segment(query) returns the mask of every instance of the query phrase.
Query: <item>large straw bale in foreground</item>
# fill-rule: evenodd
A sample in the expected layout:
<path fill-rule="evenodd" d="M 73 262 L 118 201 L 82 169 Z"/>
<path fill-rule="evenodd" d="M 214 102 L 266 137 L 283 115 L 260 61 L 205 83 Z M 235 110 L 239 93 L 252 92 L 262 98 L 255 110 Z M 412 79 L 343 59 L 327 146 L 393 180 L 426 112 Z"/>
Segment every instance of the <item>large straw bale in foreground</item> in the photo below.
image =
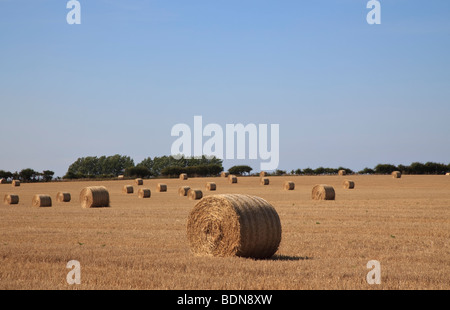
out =
<path fill-rule="evenodd" d="M 275 208 L 264 199 L 254 196 L 238 194 L 209 195 L 198 202 L 188 216 L 187 229 L 187 235 L 192 252 L 197 255 L 220 256 L 237 256 L 261 259 L 272 257 L 277 250 L 281 241 L 281 222 Z"/>
<path fill-rule="evenodd" d="M 80 193 L 80 201 L 83 208 L 106 207 L 110 207 L 110 198 L 108 190 L 103 186 L 90 186 L 92 187 L 87 187 L 83 189 Z"/>
<path fill-rule="evenodd" d="M 52 200 L 50 196 L 48 195 L 36 194 L 38 195 L 34 195 L 32 199 L 32 206 L 35 207 L 51 207 L 52 205 Z"/>
<path fill-rule="evenodd" d="M 315 185 L 312 190 L 312 199 L 315 200 L 335 200 L 335 192 L 333 187 L 328 185 L 320 184 L 319 185 Z"/>

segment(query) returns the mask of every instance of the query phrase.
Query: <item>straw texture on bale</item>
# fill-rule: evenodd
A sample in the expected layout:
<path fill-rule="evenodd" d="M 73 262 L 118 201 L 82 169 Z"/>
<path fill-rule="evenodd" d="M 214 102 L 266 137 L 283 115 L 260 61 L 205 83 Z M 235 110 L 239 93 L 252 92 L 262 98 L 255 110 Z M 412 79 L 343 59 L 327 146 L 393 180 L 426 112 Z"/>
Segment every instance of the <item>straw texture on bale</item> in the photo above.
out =
<path fill-rule="evenodd" d="M 354 181 L 350 180 L 345 180 L 343 183 L 343 187 L 346 189 L 354 189 L 355 185 Z"/>
<path fill-rule="evenodd" d="M 180 174 L 179 178 L 181 179 L 179 180 L 188 180 L 188 175 L 185 173 L 181 173 L 183 174 Z"/>
<path fill-rule="evenodd" d="M 211 191 L 215 191 L 217 186 L 216 187 L 216 183 L 212 182 L 208 182 L 206 185 L 206 190 Z"/>
<path fill-rule="evenodd" d="M 340 176 L 346 175 L 346 171 L 344 170 L 339 170 L 338 173 L 339 177 Z"/>
<path fill-rule="evenodd" d="M 203 196 L 203 194 L 201 190 L 197 189 L 189 189 L 187 195 L 190 200 L 198 200 L 202 198 Z"/>
<path fill-rule="evenodd" d="M 260 183 L 262 185 L 269 185 L 269 178 L 261 178 Z"/>
<path fill-rule="evenodd" d="M 20 181 L 18 180 L 13 180 L 12 182 L 12 186 L 15 187 L 20 186 Z"/>
<path fill-rule="evenodd" d="M 51 207 L 52 205 L 52 201 L 50 196 L 48 195 L 44 195 L 36 194 L 38 195 L 34 195 L 32 199 L 32 206 L 35 207 Z"/>
<path fill-rule="evenodd" d="M 143 185 L 143 179 L 139 178 L 135 179 L 135 184 L 139 186 L 142 185 Z"/>
<path fill-rule="evenodd" d="M 195 255 L 220 256 L 236 256 L 262 259 L 272 257 L 278 249 L 281 239 L 281 222 L 275 208 L 264 199 L 254 196 L 238 194 L 209 195 L 198 202 L 188 216 L 187 227 L 187 235 L 191 250 Z"/>
<path fill-rule="evenodd" d="M 19 196 L 14 194 L 6 194 L 4 197 L 4 204 L 9 205 L 18 204 L 19 202 Z"/>
<path fill-rule="evenodd" d="M 71 200 L 71 194 L 67 192 L 58 192 L 56 196 L 56 201 L 59 202 L 70 202 Z"/>
<path fill-rule="evenodd" d="M 225 178 L 229 176 L 229 173 L 227 172 L 221 172 L 221 177 L 225 177 Z"/>
<path fill-rule="evenodd" d="M 167 186 L 166 184 L 158 183 L 157 187 L 157 191 L 160 192 L 166 192 L 167 190 Z"/>
<path fill-rule="evenodd" d="M 140 188 L 138 191 L 138 197 L 141 198 L 150 198 L 151 196 L 151 190 L 147 188 Z"/>
<path fill-rule="evenodd" d="M 319 185 L 315 185 L 312 190 L 312 199 L 315 200 L 334 200 L 335 198 L 335 192 L 333 187 L 328 185 L 320 184 Z"/>
<path fill-rule="evenodd" d="M 237 183 L 238 181 L 237 177 L 234 175 L 229 175 L 228 178 L 229 183 L 232 184 Z"/>
<path fill-rule="evenodd" d="M 395 171 L 393 172 L 392 173 L 392 177 L 395 178 L 401 178 L 402 175 L 400 171 Z"/>
<path fill-rule="evenodd" d="M 6 184 L 7 182 L 8 181 L 4 178 L 1 178 L 0 180 L 0 184 Z"/>
<path fill-rule="evenodd" d="M 124 185 L 122 191 L 122 193 L 127 194 L 131 194 L 135 191 L 134 190 L 133 186 L 129 185 Z"/>
<path fill-rule="evenodd" d="M 284 190 L 294 190 L 295 188 L 295 183 L 291 181 L 286 181 L 284 184 Z"/>
<path fill-rule="evenodd" d="M 178 191 L 179 196 L 187 196 L 187 194 L 190 189 L 190 187 L 188 186 L 183 186 L 179 188 Z"/>
<path fill-rule="evenodd" d="M 80 193 L 80 198 L 81 206 L 84 208 L 106 207 L 110 207 L 110 198 L 108 190 L 103 186 L 90 186 L 92 187 L 87 187 L 83 189 Z"/>

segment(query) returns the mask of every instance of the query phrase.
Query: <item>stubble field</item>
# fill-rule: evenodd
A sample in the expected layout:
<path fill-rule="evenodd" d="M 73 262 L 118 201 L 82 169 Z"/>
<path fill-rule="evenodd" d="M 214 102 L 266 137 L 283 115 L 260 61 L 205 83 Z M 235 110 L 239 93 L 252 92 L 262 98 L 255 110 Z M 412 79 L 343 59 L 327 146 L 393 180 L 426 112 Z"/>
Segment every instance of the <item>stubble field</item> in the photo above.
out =
<path fill-rule="evenodd" d="M 0 290 L 69 289 L 220 290 L 383 289 L 450 289 L 450 176 L 404 176 L 400 179 L 394 179 L 390 176 L 356 176 L 314 176 L 270 177 L 270 186 L 261 186 L 258 177 L 240 177 L 237 184 L 229 184 L 225 178 L 199 178 L 159 180 L 144 180 L 144 186 L 136 186 L 133 180 L 82 182 L 62 182 L 23 184 L 14 188 L 9 184 L 0 184 L 0 198 L 8 193 L 20 195 L 19 205 L 0 205 Z M 187 216 L 196 202 L 177 195 L 177 189 L 183 185 L 202 189 L 204 195 L 235 193 L 255 195 L 265 199 L 274 206 L 281 219 L 282 239 L 278 252 L 271 259 L 257 260 L 234 257 L 199 257 L 191 254 L 186 235 Z M 84 186 L 105 185 L 110 192 L 111 208 L 82 209 L 78 197 Z M 312 201 L 311 190 L 316 183 L 333 185 L 337 195 L 335 201 Z M 366 280 L 367 264 L 372 259 L 381 263 L 381 285 L 369 285 Z M 81 285 L 68 285 L 66 263 L 75 259 L 81 264 Z M 54 203 L 51 208 L 33 208 L 31 202 L 34 194 L 49 194 Z M 56 202 L 56 194 L 60 191 L 71 192 L 72 202 L 64 203 Z M 152 193 L 150 199 L 138 199 L 137 192 L 139 187 L 150 188 Z M 295 181 L 295 191 L 283 191 L 282 184 L 288 180 Z M 355 189 L 344 189 L 341 184 L 346 178 L 355 181 Z M 204 187 L 209 180 L 217 183 L 216 192 L 207 192 Z M 155 186 L 160 182 L 168 184 L 168 192 L 158 193 Z M 128 184 L 133 185 L 134 194 L 122 194 L 122 187 Z"/>

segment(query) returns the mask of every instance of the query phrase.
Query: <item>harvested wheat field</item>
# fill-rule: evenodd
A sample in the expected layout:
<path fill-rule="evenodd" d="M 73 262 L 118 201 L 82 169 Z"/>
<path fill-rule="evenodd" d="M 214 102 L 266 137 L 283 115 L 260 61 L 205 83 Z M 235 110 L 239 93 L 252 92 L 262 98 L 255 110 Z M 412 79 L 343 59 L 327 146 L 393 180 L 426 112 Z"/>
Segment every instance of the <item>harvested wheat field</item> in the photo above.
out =
<path fill-rule="evenodd" d="M 0 209 L 0 289 L 154 289 L 171 290 L 210 289 L 263 290 L 346 289 L 450 289 L 450 180 L 445 176 L 404 176 L 400 179 L 393 179 L 391 175 L 379 176 L 352 175 L 351 179 L 359 186 L 352 190 L 344 189 L 340 176 L 305 176 L 271 177 L 269 186 L 260 186 L 259 177 L 240 177 L 238 184 L 230 184 L 226 178 L 200 178 L 156 180 L 145 180 L 146 187 L 156 188 L 158 183 L 167 184 L 167 193 L 153 192 L 150 199 L 140 199 L 136 193 L 123 196 L 122 189 L 129 181 L 121 180 L 98 182 L 59 182 L 32 184 L 24 183 L 15 188 L 15 194 L 20 196 L 19 204 L 13 206 L 1 204 Z M 276 211 L 281 223 L 281 241 L 275 255 L 267 259 L 255 259 L 236 256 L 217 257 L 192 253 L 187 236 L 187 224 L 189 213 L 200 200 L 194 201 L 178 195 L 179 187 L 203 188 L 206 182 L 216 182 L 216 192 L 203 192 L 204 196 L 227 194 L 247 194 L 265 199 Z M 92 186 L 106 186 L 110 199 L 110 208 L 82 208 L 78 197 L 81 189 Z M 45 193 L 54 198 L 58 192 L 70 192 L 74 198 L 68 203 L 54 203 L 51 208 L 33 208 L 31 202 L 34 194 Z M 334 187 L 336 194 L 335 200 L 311 200 L 311 190 L 315 184 L 327 184 Z M 81 268 L 81 285 L 71 286 L 66 283 L 67 263 L 72 260 L 79 260 Z M 372 259 L 381 263 L 381 285 L 369 285 L 365 279 L 369 270 L 366 265 Z M 1 184 L 0 198 L 11 192 L 11 185 Z M 295 182 L 295 190 L 285 191 L 282 185 L 287 181 Z"/>

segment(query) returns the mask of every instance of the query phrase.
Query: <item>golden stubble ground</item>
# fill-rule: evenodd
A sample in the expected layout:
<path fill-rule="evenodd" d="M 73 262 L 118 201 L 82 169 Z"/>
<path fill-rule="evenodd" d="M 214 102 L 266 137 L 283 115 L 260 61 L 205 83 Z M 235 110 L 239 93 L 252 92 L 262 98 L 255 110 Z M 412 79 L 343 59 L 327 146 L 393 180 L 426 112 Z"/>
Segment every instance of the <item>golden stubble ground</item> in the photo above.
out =
<path fill-rule="evenodd" d="M 137 187 L 132 180 L 93 182 L 57 182 L 37 184 L 26 184 L 13 188 L 10 184 L 0 185 L 0 198 L 9 193 L 20 194 L 20 203 L 14 206 L 0 205 L 0 289 L 76 289 L 227 290 L 377 289 L 450 289 L 450 176 L 403 176 L 400 180 L 387 176 L 295 176 L 290 177 L 270 177 L 270 186 L 261 186 L 258 177 L 240 177 L 237 184 L 229 184 L 225 178 L 191 178 L 187 180 L 144 180 L 143 187 L 152 189 L 151 199 L 138 199 Z M 179 196 L 177 190 L 182 184 L 201 189 L 205 195 L 225 193 L 246 193 L 264 198 L 276 208 L 281 220 L 283 233 L 279 250 L 272 259 L 260 260 L 237 258 L 197 257 L 191 254 L 186 236 L 186 223 L 188 215 L 196 202 Z M 111 208 L 82 209 L 78 197 L 83 187 L 102 184 L 108 188 L 111 198 Z M 335 187 L 336 201 L 314 201 L 309 197 L 314 184 L 328 184 Z M 71 260 L 78 260 L 81 265 L 81 285 L 68 285 L 66 264 Z M 366 280 L 369 260 L 378 260 L 381 265 L 381 285 L 369 285 Z M 53 200 L 52 208 L 33 208 L 31 202 L 33 194 L 49 194 Z M 70 203 L 56 203 L 57 191 L 69 191 L 73 197 Z M 283 183 L 287 180 L 295 181 L 295 191 L 283 191 Z M 354 180 L 356 185 L 353 190 L 343 189 L 342 182 L 346 179 Z M 205 187 L 207 181 L 217 182 L 216 192 L 206 192 Z M 158 193 L 155 186 L 160 182 L 168 184 L 168 192 Z M 134 194 L 122 194 L 122 187 L 127 184 L 134 185 Z"/>

